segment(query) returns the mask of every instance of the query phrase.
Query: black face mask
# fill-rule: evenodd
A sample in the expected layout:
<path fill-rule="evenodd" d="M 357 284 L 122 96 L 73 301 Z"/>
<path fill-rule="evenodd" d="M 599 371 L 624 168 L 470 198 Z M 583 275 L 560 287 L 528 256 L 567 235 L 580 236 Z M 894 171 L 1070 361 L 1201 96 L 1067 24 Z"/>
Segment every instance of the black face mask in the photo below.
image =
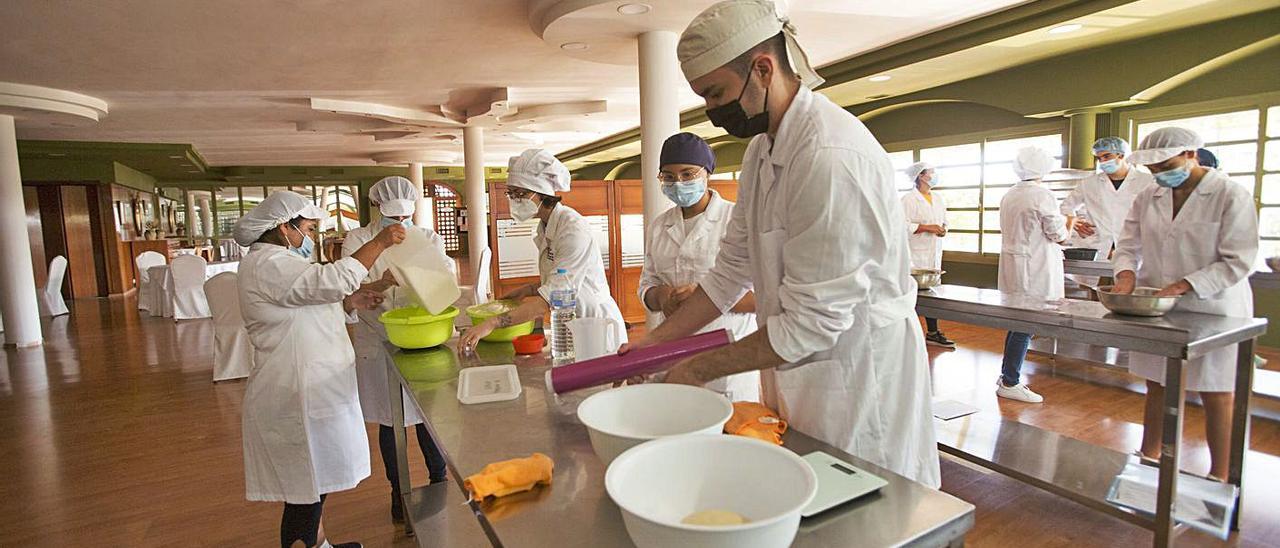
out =
<path fill-rule="evenodd" d="M 741 92 L 738 98 L 732 102 L 705 110 L 709 120 L 713 125 L 724 130 L 731 135 L 738 138 L 749 138 L 767 131 L 769 126 L 768 109 L 768 88 L 766 87 L 764 111 L 754 116 L 747 115 L 740 102 L 755 70 L 749 70 Z"/>

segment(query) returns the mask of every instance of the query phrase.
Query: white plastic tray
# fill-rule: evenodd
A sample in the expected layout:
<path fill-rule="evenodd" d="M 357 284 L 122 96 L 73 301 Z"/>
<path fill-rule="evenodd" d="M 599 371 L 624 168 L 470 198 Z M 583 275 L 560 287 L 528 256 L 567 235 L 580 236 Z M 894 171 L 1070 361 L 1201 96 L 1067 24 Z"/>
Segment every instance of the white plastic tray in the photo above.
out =
<path fill-rule="evenodd" d="M 522 392 L 522 387 L 519 381 L 518 374 L 515 366 L 511 364 L 502 365 L 473 367 L 462 369 L 459 374 L 457 397 L 462 404 L 476 404 L 511 400 L 519 397 Z"/>

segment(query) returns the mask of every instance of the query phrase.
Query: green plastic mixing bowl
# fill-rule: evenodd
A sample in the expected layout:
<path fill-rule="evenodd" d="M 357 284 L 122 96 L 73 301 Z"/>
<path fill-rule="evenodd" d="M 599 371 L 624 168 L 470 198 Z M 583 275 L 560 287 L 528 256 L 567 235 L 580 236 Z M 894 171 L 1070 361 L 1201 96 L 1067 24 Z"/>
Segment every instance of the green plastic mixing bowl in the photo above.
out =
<path fill-rule="evenodd" d="M 498 300 L 471 306 L 466 309 L 473 325 L 477 325 L 487 319 L 505 313 L 518 307 L 519 302 L 508 300 Z M 532 321 L 493 330 L 488 336 L 482 338 L 483 341 L 492 342 L 510 342 L 517 337 L 532 333 L 534 328 L 534 321 Z"/>
<path fill-rule="evenodd" d="M 389 340 L 395 346 L 405 349 L 418 349 L 438 346 L 449 340 L 453 334 L 453 320 L 460 312 L 452 306 L 437 315 L 433 315 L 423 308 L 417 307 L 403 307 L 383 313 L 379 318 L 386 328 Z"/>

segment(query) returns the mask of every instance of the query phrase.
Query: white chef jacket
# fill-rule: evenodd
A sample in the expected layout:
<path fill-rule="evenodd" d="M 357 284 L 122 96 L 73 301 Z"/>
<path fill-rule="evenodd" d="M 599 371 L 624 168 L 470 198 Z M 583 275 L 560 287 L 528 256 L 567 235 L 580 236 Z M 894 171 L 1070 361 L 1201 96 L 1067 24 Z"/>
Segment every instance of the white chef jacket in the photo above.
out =
<path fill-rule="evenodd" d="M 911 276 L 904 215 L 895 191 L 893 167 L 885 151 L 860 121 L 822 95 L 801 87 L 784 115 L 775 139 L 766 134 L 753 138 L 743 160 L 738 199 L 714 267 L 700 284 L 721 311 L 727 311 L 753 287 L 756 295 L 758 320 L 766 324 L 771 347 L 788 364 L 762 373 L 765 404 L 776 409 L 794 428 L 850 453 L 929 486 L 940 486 L 939 462 L 931 410 L 931 392 L 923 335 L 914 311 L 917 286 Z"/>
<path fill-rule="evenodd" d="M 1067 237 L 1066 218 L 1060 213 L 1052 193 L 1035 180 L 1019 182 L 1005 194 L 1001 201 L 999 211 L 1002 242 L 998 271 L 998 288 L 1001 292 L 1034 296 L 1046 299 L 1061 299 L 1064 295 L 1064 278 L 1063 255 L 1059 242 Z"/>
<path fill-rule="evenodd" d="M 637 293 L 642 303 L 648 290 L 663 285 L 676 287 L 699 282 L 713 266 L 721 242 L 728 225 L 735 204 L 724 199 L 713 189 L 707 189 L 711 196 L 706 210 L 694 218 L 687 231 L 681 208 L 674 207 L 659 215 L 646 230 L 645 259 Z M 760 373 L 752 371 L 735 375 L 709 383 L 708 388 L 729 393 L 734 401 L 760 401 Z M 755 313 L 741 313 L 727 312 L 704 327 L 699 333 L 725 329 L 730 332 L 735 340 L 740 340 L 756 331 Z M 655 311 L 658 322 L 665 321 L 665 316 L 659 311 Z"/>
<path fill-rule="evenodd" d="M 346 315 L 340 301 L 357 290 L 368 272 L 358 260 L 348 257 L 327 265 L 315 264 L 279 245 L 255 242 L 238 269 L 242 315 L 255 353 L 255 365 L 248 379 L 242 409 L 242 427 L 247 499 L 258 501 L 282 501 L 294 504 L 317 503 L 321 494 L 350 489 L 370 475 L 369 448 L 357 390 L 355 356 L 345 328 Z"/>
<path fill-rule="evenodd" d="M 361 405 L 365 421 L 388 426 L 392 425 L 392 411 L 388 396 L 387 362 L 391 359 L 384 344 L 388 339 L 385 327 L 378 319 L 382 313 L 412 304 L 407 291 L 394 285 L 384 293 L 385 300 L 373 310 L 356 310 L 357 322 L 352 325 L 352 340 L 356 355 L 356 366 Z M 381 226 L 367 225 L 347 232 L 344 241 L 342 251 L 344 257 L 349 257 L 377 235 L 381 230 Z M 436 263 L 450 265 L 450 273 L 456 277 L 456 263 L 446 255 L 444 243 L 437 233 L 429 228 L 416 226 L 408 230 L 417 230 L 426 233 L 430 246 L 421 253 L 434 253 L 438 255 Z M 404 396 L 405 426 L 422 423 L 423 419 L 406 392 Z M 389 267 L 388 261 L 380 256 L 362 283 L 371 283 L 381 279 Z"/>
<path fill-rule="evenodd" d="M 604 269 L 602 255 L 591 233 L 591 228 L 584 216 L 560 202 L 552 211 L 547 221 L 538 224 L 533 240 L 539 252 L 539 269 L 541 284 L 537 291 L 543 299 L 551 304 L 551 288 L 549 284 L 558 269 L 564 268 L 577 289 L 577 317 L 593 317 L 610 319 L 616 322 L 622 344 L 627 342 L 626 327 L 619 308 L 611 295 Z"/>
<path fill-rule="evenodd" d="M 1137 195 L 1156 185 L 1154 178 L 1149 172 L 1130 164 L 1129 170 L 1118 191 L 1106 173 L 1098 172 L 1081 181 L 1061 203 L 1060 210 L 1063 215 L 1077 216 L 1082 212 L 1087 213 L 1088 221 L 1096 227 L 1095 235 L 1085 238 L 1073 233 L 1069 246 L 1075 247 L 1087 247 L 1099 250 L 1099 260 L 1105 260 L 1118 239 L 1125 219 Z"/>
<path fill-rule="evenodd" d="M 1257 256 L 1259 244 L 1258 222 L 1253 200 L 1247 189 L 1219 171 L 1210 169 L 1183 205 L 1177 216 L 1173 218 L 1173 191 L 1155 185 L 1138 194 L 1126 219 L 1113 261 L 1114 272 L 1136 271 L 1136 286 L 1161 288 L 1185 278 L 1193 289 L 1180 298 L 1174 309 L 1226 316 L 1253 317 L 1253 298 L 1249 278 Z M 1187 390 L 1211 392 L 1234 391 L 1237 346 L 1229 345 L 1187 362 L 1184 366 Z M 1163 384 L 1165 358 L 1139 353 L 1130 353 L 1130 370 L 1137 375 Z"/>
<path fill-rule="evenodd" d="M 932 224 L 947 227 L 945 198 L 935 192 L 931 192 L 932 203 L 917 189 L 913 189 L 902 197 L 901 201 L 907 222 L 908 238 L 912 268 L 941 269 L 943 252 L 941 237 L 931 233 L 915 233 L 921 224 Z"/>

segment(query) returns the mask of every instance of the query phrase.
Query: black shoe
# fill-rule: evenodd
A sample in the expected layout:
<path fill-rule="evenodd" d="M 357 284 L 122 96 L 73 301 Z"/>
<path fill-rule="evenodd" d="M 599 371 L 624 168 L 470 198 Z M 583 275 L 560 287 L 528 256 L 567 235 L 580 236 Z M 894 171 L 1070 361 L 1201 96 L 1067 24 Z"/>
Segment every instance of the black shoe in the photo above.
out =
<path fill-rule="evenodd" d="M 403 523 L 405 519 L 402 497 L 394 490 L 391 497 L 391 515 L 394 523 Z"/>
<path fill-rule="evenodd" d="M 330 544 L 334 548 L 363 548 L 363 544 L 356 542 L 348 542 L 350 543 Z"/>
<path fill-rule="evenodd" d="M 927 334 L 925 338 L 928 345 L 937 346 L 947 348 L 955 348 L 955 343 L 947 338 L 939 331 L 935 331 Z"/>

